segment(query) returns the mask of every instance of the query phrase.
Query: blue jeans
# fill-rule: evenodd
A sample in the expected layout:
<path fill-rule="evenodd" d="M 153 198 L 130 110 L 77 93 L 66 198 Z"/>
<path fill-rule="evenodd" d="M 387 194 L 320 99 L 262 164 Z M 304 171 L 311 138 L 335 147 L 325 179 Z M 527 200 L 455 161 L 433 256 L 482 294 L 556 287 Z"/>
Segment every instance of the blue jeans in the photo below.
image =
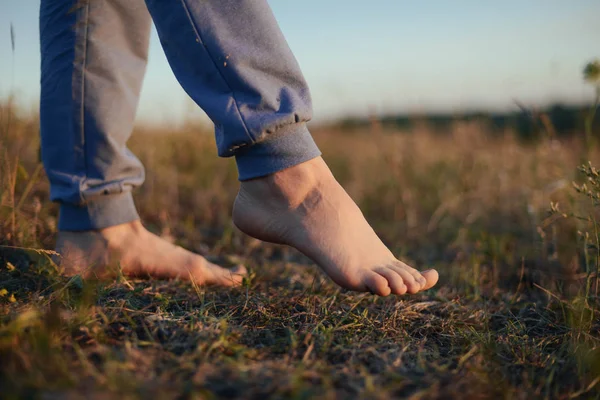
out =
<path fill-rule="evenodd" d="M 280 30 L 266 0 L 116 0 L 42 0 L 40 11 L 41 73 L 41 102 L 40 106 L 42 159 L 51 187 L 51 199 L 60 203 L 59 229 L 74 231 L 99 229 L 139 219 L 130 191 L 144 182 L 144 169 L 140 162 L 125 146 L 131 134 L 147 60 L 151 21 L 155 23 L 164 50 L 176 78 L 187 93 L 208 115 L 214 123 L 218 156 L 235 157 L 241 181 L 265 176 L 321 155 L 305 124 L 312 116 L 310 93 L 299 67 Z"/>

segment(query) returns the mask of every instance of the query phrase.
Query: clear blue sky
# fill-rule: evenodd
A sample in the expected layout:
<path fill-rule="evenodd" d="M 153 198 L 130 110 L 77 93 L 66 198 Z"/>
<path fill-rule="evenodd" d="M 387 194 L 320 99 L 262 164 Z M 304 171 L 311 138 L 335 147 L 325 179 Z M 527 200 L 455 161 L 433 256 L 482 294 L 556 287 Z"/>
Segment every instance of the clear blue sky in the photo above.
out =
<path fill-rule="evenodd" d="M 272 0 L 271 5 L 282 29 L 303 70 L 313 95 L 316 120 L 343 115 L 364 115 L 372 110 L 379 113 L 436 110 L 458 111 L 474 108 L 511 109 L 514 99 L 529 104 L 545 104 L 556 100 L 580 102 L 591 98 L 591 89 L 582 83 L 581 71 L 585 63 L 600 56 L 600 0 L 508 0 L 500 1 L 464 0 L 304 0 L 300 2 Z M 35 107 L 39 90 L 38 0 L 0 0 L 0 96 L 6 96 L 12 88 L 23 104 Z M 151 43 L 150 58 L 138 115 L 140 120 L 172 123 L 200 115 L 173 77 L 154 31 Z M 12 63 L 9 28 L 11 21 L 16 31 L 15 78 L 11 84 Z"/>

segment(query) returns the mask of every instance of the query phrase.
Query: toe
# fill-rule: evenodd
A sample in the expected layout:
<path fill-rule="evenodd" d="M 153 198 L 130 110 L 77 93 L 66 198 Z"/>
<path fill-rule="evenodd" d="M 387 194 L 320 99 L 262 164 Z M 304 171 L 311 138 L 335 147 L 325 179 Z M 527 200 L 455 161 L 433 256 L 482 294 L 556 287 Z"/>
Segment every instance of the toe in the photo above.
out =
<path fill-rule="evenodd" d="M 391 293 L 398 295 L 402 295 L 406 293 L 408 289 L 404 282 L 403 278 L 394 270 L 389 268 L 382 268 L 375 271 L 383 276 L 387 281 L 388 286 L 391 289 Z"/>
<path fill-rule="evenodd" d="M 385 297 L 391 293 L 391 289 L 388 285 L 388 280 L 380 274 L 374 272 L 370 272 L 364 279 L 363 281 L 365 285 L 365 290 L 377 295 Z"/>
<path fill-rule="evenodd" d="M 395 265 L 390 265 L 388 268 L 394 270 L 397 274 L 401 276 L 407 288 L 407 293 L 414 294 L 420 291 L 422 286 L 420 282 L 418 282 L 408 268 Z"/>
<path fill-rule="evenodd" d="M 434 286 L 438 282 L 439 276 L 438 272 L 434 269 L 430 269 L 425 271 L 421 272 L 422 276 L 426 279 L 426 283 L 422 290 L 426 290 L 429 289 Z"/>
<path fill-rule="evenodd" d="M 244 277 L 247 273 L 245 266 L 239 265 L 230 269 L 221 267 L 221 266 L 205 261 L 202 269 L 195 275 L 196 277 L 200 276 L 204 280 L 204 284 L 209 285 L 222 286 L 227 287 L 238 286 L 242 284 Z"/>
<path fill-rule="evenodd" d="M 228 286 L 240 286 L 243 282 L 243 277 L 247 276 L 247 272 L 246 268 L 242 265 L 238 265 L 232 268 L 228 269 L 221 268 L 225 271 L 223 274 L 223 285 Z"/>
<path fill-rule="evenodd" d="M 241 266 L 236 267 L 231 269 L 220 268 L 222 269 L 221 275 L 220 284 L 224 286 L 238 286 L 242 284 L 245 273 L 240 273 L 237 271 L 245 271 L 245 267 Z"/>
<path fill-rule="evenodd" d="M 245 276 L 248 274 L 247 269 L 242 265 L 238 265 L 230 269 L 231 273 L 238 275 Z"/>
<path fill-rule="evenodd" d="M 398 266 L 412 275 L 415 281 L 420 285 L 420 289 L 418 290 L 423 290 L 427 283 L 427 281 L 425 277 L 417 270 L 406 264 L 400 261 L 398 261 Z"/>

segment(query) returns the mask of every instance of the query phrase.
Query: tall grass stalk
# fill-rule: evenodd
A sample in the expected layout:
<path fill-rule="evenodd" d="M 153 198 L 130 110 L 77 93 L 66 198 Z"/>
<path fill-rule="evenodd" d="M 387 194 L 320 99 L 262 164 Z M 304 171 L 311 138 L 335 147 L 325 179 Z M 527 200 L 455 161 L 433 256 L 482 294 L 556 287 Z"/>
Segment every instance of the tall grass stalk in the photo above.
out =
<path fill-rule="evenodd" d="M 594 60 L 586 65 L 583 71 L 584 80 L 594 87 L 594 99 L 591 107 L 585 120 L 585 125 L 586 149 L 588 151 L 595 146 L 595 139 L 593 133 L 593 124 L 597 109 L 600 104 L 600 60 Z"/>

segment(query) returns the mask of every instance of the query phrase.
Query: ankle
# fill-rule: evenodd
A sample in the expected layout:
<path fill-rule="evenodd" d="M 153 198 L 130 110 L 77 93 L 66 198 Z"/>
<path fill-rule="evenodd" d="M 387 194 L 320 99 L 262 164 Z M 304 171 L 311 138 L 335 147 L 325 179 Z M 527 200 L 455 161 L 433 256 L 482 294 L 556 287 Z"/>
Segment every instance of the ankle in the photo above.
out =
<path fill-rule="evenodd" d="M 286 169 L 265 177 L 242 182 L 240 192 L 244 196 L 249 196 L 263 201 L 268 200 L 287 205 L 292 208 L 303 202 L 309 194 L 313 192 L 329 180 L 334 179 L 329 169 L 320 156 L 311 160 Z"/>
<path fill-rule="evenodd" d="M 99 235 L 111 245 L 117 245 L 122 242 L 133 236 L 137 236 L 141 235 L 146 231 L 140 220 L 134 220 L 126 223 L 108 227 L 102 229 L 98 231 Z"/>

